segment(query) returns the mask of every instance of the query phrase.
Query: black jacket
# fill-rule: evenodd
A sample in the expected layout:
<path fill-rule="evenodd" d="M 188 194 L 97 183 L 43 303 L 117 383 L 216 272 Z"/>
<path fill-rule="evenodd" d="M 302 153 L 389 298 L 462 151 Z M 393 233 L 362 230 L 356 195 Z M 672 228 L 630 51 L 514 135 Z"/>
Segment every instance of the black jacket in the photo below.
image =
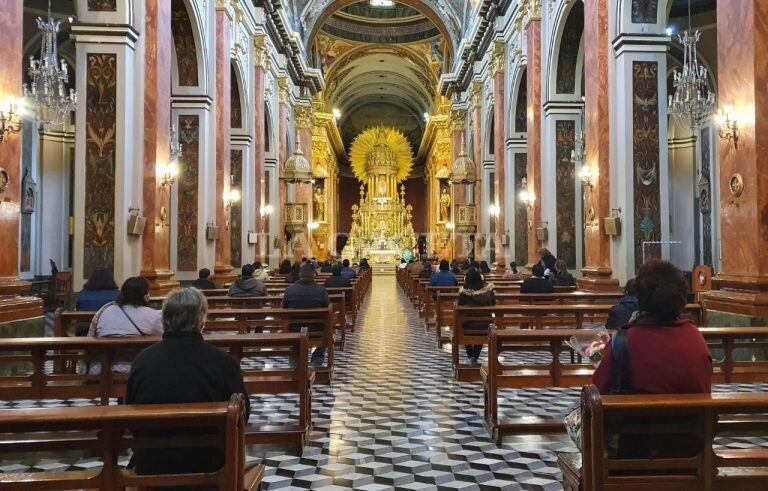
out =
<path fill-rule="evenodd" d="M 143 350 L 134 360 L 126 389 L 125 404 L 159 404 L 228 401 L 233 393 L 244 394 L 246 402 L 246 420 L 250 412 L 250 406 L 238 363 L 223 351 L 205 342 L 199 333 L 176 333 L 164 335 L 162 341 Z M 216 449 L 193 448 L 188 450 L 148 449 L 138 450 L 133 454 L 137 473 L 144 474 L 154 474 L 166 472 L 215 471 L 223 465 L 223 455 Z M 175 436 L 179 434 L 179 430 L 164 432 L 154 431 L 150 434 L 136 435 L 137 438 Z M 188 435 L 190 430 L 184 430 L 183 434 Z"/>
<path fill-rule="evenodd" d="M 575 286 L 576 282 L 574 278 L 570 273 L 566 272 L 555 272 L 551 279 L 553 286 Z"/>
<path fill-rule="evenodd" d="M 554 289 L 552 283 L 547 278 L 541 278 L 531 277 L 524 280 L 521 286 L 520 291 L 522 293 L 554 293 Z"/>
<path fill-rule="evenodd" d="M 636 296 L 623 296 L 618 303 L 610 308 L 608 318 L 605 325 L 606 329 L 615 329 L 628 324 L 631 317 L 635 311 L 639 310 L 638 301 Z"/>
<path fill-rule="evenodd" d="M 233 297 L 244 297 L 267 296 L 268 293 L 265 285 L 251 276 L 247 278 L 239 278 L 233 282 L 228 291 L 228 296 Z"/>
<path fill-rule="evenodd" d="M 284 308 L 321 308 L 330 306 L 330 300 L 327 291 L 313 280 L 309 279 L 302 279 L 285 289 L 282 304 Z"/>
<path fill-rule="evenodd" d="M 475 306 L 488 306 L 495 305 L 494 285 L 491 283 L 487 283 L 481 288 L 476 290 L 466 289 L 462 287 L 459 291 L 458 305 Z M 480 322 L 471 322 L 466 324 L 465 323 L 465 328 L 474 329 L 488 329 L 488 323 Z"/>
<path fill-rule="evenodd" d="M 197 278 L 191 285 L 196 288 L 201 290 L 216 289 L 216 285 L 208 279 Z"/>
<path fill-rule="evenodd" d="M 330 276 L 324 283 L 324 287 L 351 287 L 352 285 L 350 279 L 340 276 Z"/>

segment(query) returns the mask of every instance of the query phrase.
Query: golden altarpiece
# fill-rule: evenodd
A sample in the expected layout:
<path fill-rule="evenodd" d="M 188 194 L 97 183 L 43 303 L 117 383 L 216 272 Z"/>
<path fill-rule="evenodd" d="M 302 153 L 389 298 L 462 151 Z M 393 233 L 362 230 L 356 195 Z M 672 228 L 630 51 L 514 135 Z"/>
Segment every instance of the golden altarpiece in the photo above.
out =
<path fill-rule="evenodd" d="M 412 207 L 405 202 L 405 187 L 401 184 L 408 176 L 413 165 L 413 161 L 409 143 L 403 134 L 391 128 L 378 127 L 366 130 L 357 137 L 351 146 L 350 158 L 354 174 L 361 183 L 359 203 L 352 206 L 352 225 L 349 240 L 342 253 L 343 257 L 352 261 L 366 257 L 373 264 L 393 264 L 398 262 L 404 250 L 410 250 L 414 245 L 414 232 L 412 224 Z"/>

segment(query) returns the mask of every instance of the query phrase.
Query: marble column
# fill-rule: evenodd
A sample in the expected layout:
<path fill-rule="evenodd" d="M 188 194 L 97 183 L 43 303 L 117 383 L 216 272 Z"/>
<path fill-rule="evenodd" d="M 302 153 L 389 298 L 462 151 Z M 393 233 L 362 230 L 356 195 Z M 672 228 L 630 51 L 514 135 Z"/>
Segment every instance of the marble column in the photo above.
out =
<path fill-rule="evenodd" d="M 223 197 L 230 192 L 231 136 L 231 42 L 232 20 L 231 13 L 225 7 L 217 5 L 215 16 L 215 29 L 216 33 L 214 47 L 215 73 L 215 116 L 216 190 L 216 223 L 219 228 L 219 235 L 216 241 L 215 252 L 214 282 L 223 283 L 229 280 L 236 274 L 231 265 L 231 240 L 229 226 L 229 210 L 225 205 Z"/>
<path fill-rule="evenodd" d="M 142 262 L 141 275 L 149 280 L 152 294 L 157 295 L 163 294 L 178 286 L 178 282 L 169 280 L 173 274 L 170 270 L 170 229 L 171 187 L 163 185 L 158 170 L 167 166 L 170 161 L 171 72 L 173 41 L 171 29 L 171 0 L 166 0 L 146 1 L 144 43 L 145 48 L 143 137 L 144 145 L 143 172 L 143 210 L 147 220 L 142 241 Z"/>
<path fill-rule="evenodd" d="M 541 146 L 542 124 L 542 110 L 541 79 L 542 75 L 541 58 L 541 25 L 540 12 L 532 12 L 526 18 L 525 25 L 527 68 L 527 160 L 527 191 L 535 196 L 534 202 L 528 208 L 527 223 L 528 257 L 528 267 L 538 262 L 539 242 L 535 231 L 541 226 Z"/>
<path fill-rule="evenodd" d="M 476 206 L 476 221 L 477 225 L 474 255 L 477 258 L 482 256 L 484 252 L 484 248 L 477 245 L 478 241 L 477 238 L 483 236 L 484 232 L 481 207 L 482 203 L 483 168 L 482 159 L 482 104 L 483 100 L 482 93 L 482 84 L 478 82 L 473 82 L 472 86 L 471 101 L 471 109 L 473 112 L 472 120 L 473 132 L 472 153 L 471 157 L 475 164 L 476 176 L 477 180 L 473 189 L 473 199 Z"/>
<path fill-rule="evenodd" d="M 462 150 L 462 146 L 465 141 L 466 111 L 460 110 L 452 110 L 451 121 L 451 166 L 459 156 Z M 452 204 L 451 208 L 452 220 L 455 226 L 457 222 L 456 206 L 460 204 L 468 204 L 467 188 L 468 184 L 451 184 Z M 469 252 L 465 245 L 467 241 L 469 234 L 455 231 L 454 234 L 453 258 L 465 258 Z"/>
<path fill-rule="evenodd" d="M 290 90 L 288 86 L 288 81 L 286 77 L 280 77 L 278 80 L 278 96 L 279 100 L 278 111 L 278 167 L 279 173 L 282 177 L 282 170 L 286 160 L 290 157 L 287 150 L 288 146 L 287 138 L 288 122 L 288 107 L 290 96 Z M 281 246 L 280 260 L 293 258 L 289 257 L 290 249 L 290 244 L 285 241 L 285 214 L 282 208 L 278 207 L 275 211 L 278 215 L 279 224 L 276 235 Z M 288 184 L 280 178 L 279 182 L 278 203 L 281 204 L 288 202 Z"/>
<path fill-rule="evenodd" d="M 768 319 L 768 215 L 768 174 L 765 169 L 768 161 L 768 67 L 765 62 L 768 51 L 768 27 L 764 21 L 768 16 L 768 3 L 764 0 L 734 0 L 729 2 L 720 2 L 717 7 L 718 79 L 718 100 L 720 108 L 731 108 L 730 116 L 736 118 L 738 123 L 738 142 L 721 139 L 719 143 L 720 189 L 720 215 L 722 271 L 715 276 L 713 283 L 717 290 L 704 293 L 702 297 L 708 309 Z"/>
<path fill-rule="evenodd" d="M 305 158 L 312 164 L 312 128 L 313 124 L 312 109 L 311 103 L 308 102 L 302 105 L 298 105 L 294 106 L 294 118 L 297 130 L 297 135 L 300 140 L 301 148 Z M 312 209 L 313 203 L 313 186 L 309 183 L 298 183 L 294 185 L 295 189 L 295 203 L 307 203 L 307 222 L 313 221 L 314 214 Z M 294 249 L 294 260 L 301 260 L 302 257 L 308 257 L 312 253 L 311 242 L 311 231 L 307 228 L 303 234 L 299 234 L 298 244 Z"/>
<path fill-rule="evenodd" d="M 504 243 L 507 236 L 507 228 L 505 220 L 506 197 L 505 192 L 505 155 L 506 151 L 505 140 L 505 121 L 506 105 L 505 96 L 506 90 L 504 69 L 506 61 L 504 43 L 495 42 L 492 61 L 494 109 L 494 158 L 495 162 L 494 171 L 494 189 L 495 203 L 498 207 L 499 213 L 495 223 L 496 238 L 495 243 L 495 262 L 499 270 L 505 268 L 506 262 L 506 251 L 507 247 Z"/>
<path fill-rule="evenodd" d="M 255 65 L 254 80 L 254 106 L 253 111 L 255 120 L 254 125 L 254 169 L 256 182 L 254 198 L 255 214 L 255 231 L 258 235 L 258 242 L 256 252 L 256 259 L 262 262 L 267 260 L 266 256 L 269 245 L 269 238 L 266 234 L 265 221 L 260 213 L 264 206 L 265 186 L 269 185 L 265 181 L 265 108 L 266 74 L 269 62 L 269 54 L 266 44 L 266 35 L 259 35 L 254 38 L 254 61 Z"/>
<path fill-rule="evenodd" d="M 42 301 L 38 298 L 19 296 L 28 288 L 28 283 L 19 279 L 19 231 L 21 200 L 21 133 L 5 135 L 0 145 L 0 166 L 8 175 L 8 187 L 0 192 L 0 243 L 3 249 L 0 255 L 0 325 L 7 322 L 38 317 L 42 315 Z M 11 0 L 3 5 L 3 13 L 0 17 L 0 43 L 4 48 L 4 54 L 0 61 L 0 100 L 21 97 L 23 56 L 23 2 L 19 0 Z M 8 107 L 0 108 L 5 113 Z"/>
<path fill-rule="evenodd" d="M 584 113 L 585 163 L 591 167 L 597 176 L 591 188 L 585 189 L 584 200 L 584 265 L 581 271 L 583 276 L 577 280 L 580 288 L 592 290 L 615 289 L 619 281 L 612 278 L 610 243 L 610 237 L 605 234 L 603 218 L 611 215 L 610 204 L 610 114 L 609 75 L 608 0 L 584 0 L 584 86 L 585 94 Z"/>

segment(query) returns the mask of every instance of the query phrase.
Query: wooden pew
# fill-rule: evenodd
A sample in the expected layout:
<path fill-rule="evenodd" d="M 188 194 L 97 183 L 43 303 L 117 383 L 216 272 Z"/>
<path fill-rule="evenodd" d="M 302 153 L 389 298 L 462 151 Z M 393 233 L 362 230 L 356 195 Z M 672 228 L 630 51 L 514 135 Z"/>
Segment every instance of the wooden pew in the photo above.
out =
<path fill-rule="evenodd" d="M 462 326 L 471 322 L 480 322 L 492 324 L 497 328 L 519 327 L 529 325 L 538 330 L 553 326 L 568 326 L 581 329 L 585 321 L 594 322 L 603 322 L 607 317 L 611 304 L 568 303 L 546 304 L 512 304 L 481 307 L 467 306 L 459 306 L 455 308 L 452 341 L 452 360 L 455 379 L 459 381 L 481 381 L 479 368 L 459 363 L 459 350 L 465 345 L 488 345 L 488 330 L 467 330 Z M 697 324 L 702 324 L 703 311 L 700 304 L 688 304 L 685 309 L 685 313 L 692 316 Z"/>
<path fill-rule="evenodd" d="M 147 488 L 173 485 L 196 486 L 209 485 L 224 490 L 257 490 L 264 474 L 263 464 L 245 470 L 244 424 L 245 404 L 241 395 L 234 395 L 229 402 L 156 405 L 74 407 L 18 410 L 12 409 L 0 410 L 0 454 L 6 459 L 17 459 L 26 452 L 67 451 L 78 451 L 86 455 L 98 456 L 103 464 L 100 469 L 11 473 L 0 473 L 0 490 L 91 489 L 114 491 L 130 488 Z M 157 446 L 156 442 L 131 436 L 136 430 L 151 431 L 178 429 L 182 430 L 209 428 L 217 430 L 214 434 L 196 438 L 170 436 L 163 438 L 163 447 L 190 448 L 219 447 L 224 453 L 224 466 L 217 472 L 203 473 L 148 475 L 138 475 L 132 470 L 119 467 L 118 457 L 125 454 L 126 450 Z"/>
<path fill-rule="evenodd" d="M 498 415 L 498 389 L 538 387 L 574 387 L 590 383 L 594 370 L 592 363 L 561 363 L 561 353 L 571 350 L 565 343 L 573 336 L 596 337 L 598 330 L 554 329 L 535 330 L 521 329 L 496 329 L 491 331 L 488 349 L 488 364 L 479 367 L 484 388 L 485 424 L 495 441 L 499 444 L 505 435 L 528 433 L 559 433 L 564 430 L 560 419 L 525 417 L 500 421 Z M 768 348 L 768 329 L 759 327 L 731 328 L 699 328 L 711 350 L 723 351 L 722 356 L 713 357 L 713 383 L 768 383 L 768 361 L 735 360 L 734 351 L 743 349 L 760 350 Z M 519 352 L 547 353 L 540 363 L 522 363 L 505 364 L 499 357 L 504 353 L 514 353 Z"/>
<path fill-rule="evenodd" d="M 558 456 L 558 466 L 563 470 L 565 490 L 673 490 L 677 491 L 724 490 L 752 491 L 765 490 L 768 482 L 768 449 L 715 449 L 715 438 L 726 433 L 729 437 L 750 436 L 765 429 L 764 414 L 768 412 L 768 393 L 760 392 L 749 393 L 658 395 L 600 395 L 594 385 L 583 387 L 581 396 L 582 418 L 582 452 L 578 454 L 562 454 Z M 674 457 L 647 459 L 624 459 L 616 456 L 606 443 L 610 434 L 630 435 L 639 433 L 646 434 L 695 435 L 700 444 L 691 449 L 697 453 L 692 457 Z M 736 415 L 747 415 L 750 421 L 732 417 Z"/>
<path fill-rule="evenodd" d="M 213 332 L 220 331 L 240 333 L 260 332 L 265 330 L 275 332 L 287 332 L 290 324 L 302 323 L 313 324 L 322 324 L 327 327 L 325 332 L 309 332 L 309 347 L 327 346 L 327 366 L 317 369 L 317 383 L 328 384 L 332 378 L 334 369 L 334 338 L 333 334 L 334 318 L 334 309 L 331 305 L 328 309 L 285 309 L 281 308 L 233 309 L 213 309 L 209 310 L 205 326 L 205 332 Z M 54 332 L 56 337 L 64 337 L 69 336 L 77 322 L 90 322 L 96 312 L 72 311 L 65 311 L 59 308 L 54 315 Z M 56 361 L 57 370 L 61 370 L 60 362 Z M 250 297 L 257 302 L 260 297 Z"/>
<path fill-rule="evenodd" d="M 0 399 L 5 400 L 86 398 L 98 400 L 100 405 L 108 405 L 111 398 L 124 399 L 128 374 L 104 370 L 118 361 L 129 362 L 143 349 L 159 341 L 157 337 L 100 338 L 78 337 L 54 338 L 17 338 L 0 340 L 0 363 L 26 364 L 29 368 L 18 375 L 0 376 Z M 297 360 L 295 367 L 282 369 L 272 368 L 255 369 L 241 368 L 246 390 L 251 394 L 296 393 L 299 397 L 299 417 L 295 424 L 265 426 L 247 425 L 245 438 L 249 444 L 266 443 L 290 443 L 300 448 L 306 443 L 311 427 L 311 388 L 316 374 L 308 368 L 308 335 L 304 332 L 298 333 L 230 335 L 224 334 L 204 335 L 207 342 L 227 352 L 240 363 L 245 358 L 291 356 Z M 90 375 L 87 368 L 95 363 L 101 363 L 101 373 Z M 51 371 L 46 368 L 52 363 L 65 369 Z"/>

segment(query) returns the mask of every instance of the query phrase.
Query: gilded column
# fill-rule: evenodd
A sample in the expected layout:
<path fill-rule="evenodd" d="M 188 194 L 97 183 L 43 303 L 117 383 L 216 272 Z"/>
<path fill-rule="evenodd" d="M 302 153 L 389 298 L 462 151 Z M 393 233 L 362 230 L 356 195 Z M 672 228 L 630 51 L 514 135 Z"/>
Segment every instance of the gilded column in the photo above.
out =
<path fill-rule="evenodd" d="M 313 123 L 312 108 L 311 104 L 307 105 L 298 105 L 294 106 L 294 118 L 297 130 L 297 135 L 300 140 L 301 148 L 306 159 L 313 165 L 312 154 L 312 129 Z M 307 203 L 307 220 L 311 222 L 314 215 L 312 209 L 313 201 L 312 197 L 313 189 L 312 184 L 306 183 L 298 183 L 294 185 L 295 187 L 295 203 Z M 294 260 L 298 260 L 311 254 L 310 236 L 311 232 L 307 230 L 294 249 Z"/>
<path fill-rule="evenodd" d="M 499 213 L 496 219 L 495 262 L 499 269 L 504 268 L 506 263 L 506 246 L 503 239 L 507 233 L 505 218 L 505 155 L 506 151 L 505 142 L 505 74 L 504 70 L 505 64 L 505 45 L 499 41 L 494 43 L 492 62 L 494 106 L 494 172 L 495 176 L 494 187 L 495 203 L 498 207 Z"/>
<path fill-rule="evenodd" d="M 4 187 L 0 182 L 0 242 L 2 249 L 0 256 L 0 326 L 7 322 L 42 316 L 42 302 L 38 298 L 19 296 L 27 288 L 28 283 L 19 279 L 18 275 L 19 251 L 19 231 L 21 199 L 21 134 L 5 134 L 0 146 L 0 166 L 7 173 L 8 181 Z M 4 48 L 4 53 L 0 63 L 0 97 L 21 97 L 23 56 L 23 1 L 13 0 L 3 4 L 3 14 L 0 18 L 0 42 Z"/>
<path fill-rule="evenodd" d="M 158 295 L 166 293 L 179 284 L 169 279 L 173 274 L 170 270 L 170 208 L 171 186 L 162 182 L 162 176 L 157 173 L 170 163 L 170 147 L 171 71 L 173 39 L 171 29 L 171 0 L 145 1 L 145 43 L 143 139 L 144 143 L 143 176 L 143 209 L 147 221 L 142 240 L 142 264 L 141 275 L 149 280 L 152 293 Z"/>
<path fill-rule="evenodd" d="M 584 276 L 577 280 L 581 288 L 595 290 L 616 288 L 618 280 L 612 279 L 610 237 L 605 234 L 603 218 L 610 216 L 610 167 L 609 154 L 610 136 L 609 77 L 608 0 L 584 0 L 584 87 L 585 95 L 584 112 L 585 164 L 593 168 L 592 174 L 597 176 L 591 187 L 584 190 L 585 197 L 584 218 L 584 256 L 585 262 L 582 272 Z"/>
<path fill-rule="evenodd" d="M 534 0 L 528 0 L 524 19 L 527 55 L 527 180 L 528 192 L 534 195 L 535 199 L 528 207 L 528 267 L 539 261 L 536 231 L 541 225 L 541 119 L 542 115 L 541 90 L 541 30 L 540 1 Z"/>
<path fill-rule="evenodd" d="M 768 161 L 768 67 L 765 62 L 768 45 L 768 28 L 765 23 L 768 13 L 768 2 L 761 0 L 734 0 L 730 2 L 720 2 L 717 6 L 718 66 L 718 95 L 720 107 L 732 107 L 733 111 L 729 116 L 738 122 L 738 141 L 721 139 L 719 145 L 722 271 L 713 279 L 716 290 L 703 294 L 703 299 L 708 309 L 768 319 L 768 174 L 765 169 Z"/>
<path fill-rule="evenodd" d="M 229 228 L 229 209 L 225 207 L 224 196 L 230 192 L 230 170 L 231 158 L 230 149 L 231 127 L 231 59 L 230 51 L 231 45 L 232 16 L 229 7 L 229 0 L 217 0 L 215 15 L 215 29 L 216 33 L 214 46 L 215 68 L 215 117 L 216 131 L 215 138 L 216 160 L 216 223 L 219 228 L 219 233 L 215 249 L 215 282 L 222 283 L 232 278 L 234 274 L 231 264 L 231 240 Z"/>
<path fill-rule="evenodd" d="M 461 153 L 465 141 L 466 111 L 461 109 L 457 109 L 451 111 L 451 165 L 456 161 Z M 452 204 L 451 209 L 452 217 L 452 221 L 455 227 L 458 220 L 456 209 L 457 204 L 467 204 L 467 184 L 451 184 Z M 465 258 L 468 253 L 465 244 L 469 234 L 456 231 L 454 233 L 453 255 L 455 259 L 459 257 Z"/>
<path fill-rule="evenodd" d="M 473 198 L 476 209 L 476 238 L 483 235 L 483 221 L 481 220 L 482 190 L 483 183 L 482 154 L 482 84 L 479 82 L 472 82 L 471 100 L 473 115 L 472 120 L 473 132 L 472 157 L 476 167 L 476 176 L 477 180 L 474 186 L 473 194 Z M 475 257 L 480 257 L 484 252 L 482 247 L 475 245 Z M 479 242 L 476 239 L 475 244 Z"/>

